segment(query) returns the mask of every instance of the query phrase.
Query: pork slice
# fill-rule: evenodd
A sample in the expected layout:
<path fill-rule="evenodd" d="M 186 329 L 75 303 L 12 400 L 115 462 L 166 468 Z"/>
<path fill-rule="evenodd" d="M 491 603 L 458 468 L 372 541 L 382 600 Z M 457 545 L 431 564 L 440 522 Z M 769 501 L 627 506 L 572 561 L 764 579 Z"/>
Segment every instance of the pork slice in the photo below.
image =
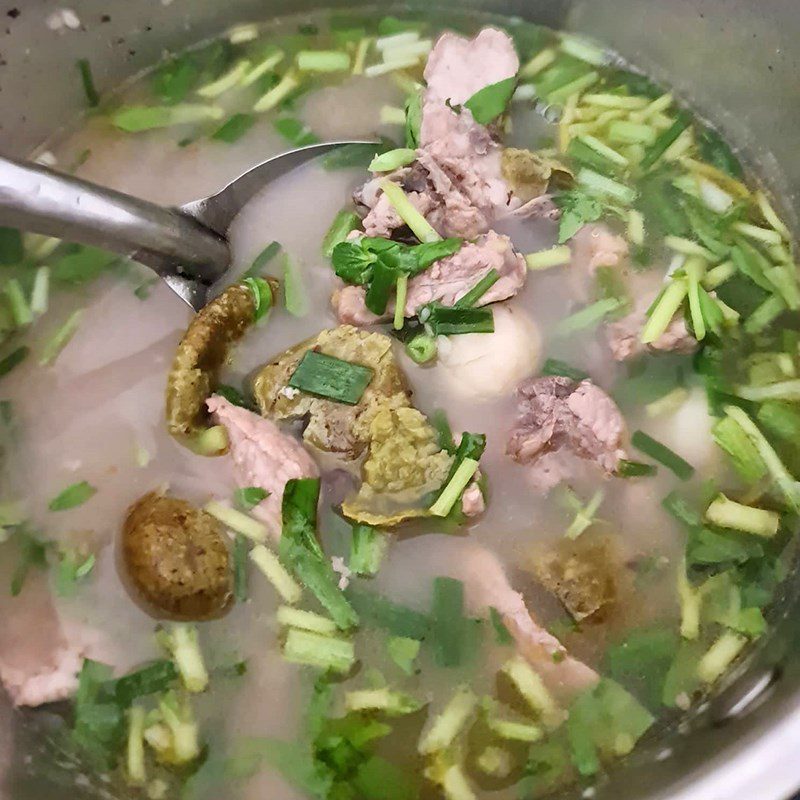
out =
<path fill-rule="evenodd" d="M 485 511 L 485 501 L 483 493 L 478 484 L 473 482 L 464 490 L 461 501 L 463 514 L 468 517 L 478 516 Z"/>
<path fill-rule="evenodd" d="M 617 406 L 604 391 L 588 380 L 578 383 L 566 377 L 548 376 L 526 380 L 517 388 L 518 418 L 507 443 L 507 452 L 515 461 L 533 466 L 535 479 L 540 478 L 536 473 L 544 469 L 550 474 L 554 469 L 553 454 L 573 455 L 596 464 L 609 474 L 613 473 L 625 454 L 622 443 L 625 432 L 624 420 Z M 552 486 L 552 480 L 537 481 L 542 486 Z"/>
<path fill-rule="evenodd" d="M 400 217 L 384 193 L 380 191 L 375 197 L 375 202 L 362 221 L 365 236 L 391 238 L 394 231 L 406 225 Z M 432 194 L 423 192 L 410 192 L 408 197 L 414 207 L 426 218 L 438 204 Z"/>
<path fill-rule="evenodd" d="M 293 479 L 319 477 L 319 469 L 309 453 L 295 438 L 282 432 L 273 422 L 246 409 L 234 405 L 220 395 L 212 395 L 206 403 L 214 421 L 227 429 L 231 456 L 233 460 L 237 482 L 243 487 L 255 486 L 269 492 L 269 496 L 254 507 L 252 513 L 266 523 L 272 535 L 279 539 L 281 532 L 281 507 L 284 488 L 288 480 Z"/>
<path fill-rule="evenodd" d="M 478 301 L 479 306 L 504 300 L 514 296 L 523 286 L 527 272 L 524 258 L 514 250 L 510 238 L 490 230 L 471 243 L 464 244 L 459 251 L 436 262 L 423 272 L 413 277 L 408 283 L 406 304 L 404 313 L 406 317 L 414 317 L 426 303 L 437 302 L 446 306 L 451 306 L 479 282 L 490 270 L 495 269 L 501 276 Z M 366 293 L 362 286 L 346 286 L 335 291 L 331 302 L 339 322 L 360 326 L 373 324 L 389 317 L 393 310 L 390 304 L 385 315 L 379 317 L 367 309 L 365 302 Z"/>
<path fill-rule="evenodd" d="M 605 225 L 601 223 L 591 223 L 583 226 L 570 241 L 572 253 L 572 265 L 577 271 L 591 275 L 600 267 L 606 266 L 611 267 L 619 266 L 629 254 L 628 242 L 622 237 L 615 234 Z"/>
<path fill-rule="evenodd" d="M 499 612 L 520 653 L 531 665 L 541 677 L 548 689 L 562 702 L 568 702 L 573 696 L 597 683 L 599 677 L 591 668 L 571 656 L 557 639 L 539 624 L 527 607 L 522 595 L 514 590 L 505 571 L 495 555 L 488 550 L 476 545 L 471 547 L 461 569 L 467 605 L 472 613 L 486 613 L 493 607 Z"/>

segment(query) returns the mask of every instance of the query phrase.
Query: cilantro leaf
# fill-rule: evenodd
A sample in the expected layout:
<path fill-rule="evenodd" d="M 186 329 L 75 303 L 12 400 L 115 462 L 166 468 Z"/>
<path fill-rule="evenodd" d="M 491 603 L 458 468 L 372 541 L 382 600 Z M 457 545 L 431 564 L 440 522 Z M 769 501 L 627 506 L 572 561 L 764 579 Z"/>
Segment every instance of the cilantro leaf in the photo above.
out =
<path fill-rule="evenodd" d="M 514 92 L 516 84 L 516 76 L 512 76 L 487 86 L 472 95 L 463 105 L 471 111 L 476 122 L 482 125 L 486 125 L 490 123 L 504 112 Z"/>
<path fill-rule="evenodd" d="M 574 236 L 585 223 L 594 221 L 600 218 L 603 212 L 603 207 L 598 200 L 577 189 L 561 193 L 554 197 L 554 202 L 561 208 L 562 212 L 559 228 L 558 243 L 564 243 Z"/>

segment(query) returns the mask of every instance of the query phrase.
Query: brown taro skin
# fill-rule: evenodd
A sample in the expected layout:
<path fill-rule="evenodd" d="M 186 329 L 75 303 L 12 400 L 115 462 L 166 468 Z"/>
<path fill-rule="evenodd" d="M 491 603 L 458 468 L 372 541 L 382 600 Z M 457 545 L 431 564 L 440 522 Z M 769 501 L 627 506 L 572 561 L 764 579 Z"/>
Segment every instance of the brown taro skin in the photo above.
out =
<path fill-rule="evenodd" d="M 219 616 L 229 608 L 232 596 L 232 572 L 223 530 L 219 522 L 208 514 L 184 500 L 152 492 L 137 500 L 128 510 L 122 533 L 123 560 L 127 574 L 144 600 L 161 616 L 185 620 L 199 620 Z"/>
<path fill-rule="evenodd" d="M 178 438 L 189 437 L 207 427 L 208 417 L 205 402 L 215 388 L 219 371 L 227 360 L 229 348 L 241 339 L 254 320 L 255 302 L 253 294 L 247 286 L 239 284 L 230 287 L 207 305 L 193 318 L 178 347 L 168 379 L 166 398 L 166 416 L 169 433 Z"/>

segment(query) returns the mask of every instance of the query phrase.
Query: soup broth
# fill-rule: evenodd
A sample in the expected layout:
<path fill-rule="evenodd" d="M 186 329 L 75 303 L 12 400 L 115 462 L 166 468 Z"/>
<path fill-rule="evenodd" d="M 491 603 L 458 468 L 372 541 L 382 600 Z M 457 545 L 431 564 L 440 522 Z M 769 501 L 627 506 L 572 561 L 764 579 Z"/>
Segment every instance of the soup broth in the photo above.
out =
<path fill-rule="evenodd" d="M 164 395 L 177 347 L 196 320 L 176 296 L 142 267 L 83 247 L 6 230 L 0 314 L 3 478 L 0 511 L 0 676 L 14 704 L 52 713 L 48 747 L 13 774 L 18 787 L 57 751 L 58 781 L 93 792 L 154 797 L 318 797 L 333 800 L 539 796 L 576 781 L 588 789 L 619 758 L 703 697 L 768 626 L 769 606 L 790 554 L 792 521 L 800 506 L 797 484 L 798 291 L 790 236 L 768 199 L 721 138 L 669 94 L 595 43 L 513 20 L 429 20 L 356 15 L 284 19 L 268 27 L 246 26 L 166 61 L 115 94 L 37 157 L 81 177 L 168 206 L 212 193 L 255 164 L 295 146 L 342 138 L 382 142 L 311 161 L 264 188 L 239 214 L 229 232 L 235 270 L 216 295 L 247 277 L 270 308 L 230 351 L 212 389 L 248 406 L 244 419 L 308 452 L 313 466 L 287 483 L 281 458 L 251 466 L 282 477 L 282 519 L 271 539 L 266 484 L 242 483 L 234 423 L 205 419 L 230 453 L 210 458 L 188 448 L 165 424 Z M 347 514 L 377 448 L 376 422 L 356 459 L 311 444 L 309 422 L 323 405 L 281 416 L 278 406 L 306 395 L 289 381 L 268 404 L 259 392 L 262 369 L 299 344 L 354 321 L 331 297 L 351 289 L 369 319 L 342 336 L 377 334 L 407 385 L 392 401 L 421 413 L 439 432 L 407 461 L 397 448 L 389 471 L 396 482 L 425 460 L 439 458 L 446 476 L 395 520 Z M 226 580 L 236 592 L 214 613 L 177 621 L 143 597 L 121 545 L 128 508 L 148 493 L 185 500 L 209 519 L 223 515 Z M 437 314 L 453 305 L 435 285 L 471 246 L 479 261 L 456 294 L 491 278 L 449 333 L 437 333 Z M 482 202 L 460 183 L 475 161 L 523 152 L 523 179 L 511 167 L 480 181 L 504 181 L 502 201 Z M 447 162 L 450 130 L 424 142 L 426 121 L 442 111 L 483 143 L 454 167 Z M 434 227 L 426 240 L 413 213 L 392 207 L 390 231 L 379 232 L 378 208 L 387 185 L 364 187 L 375 175 L 398 186 Z M 427 160 L 449 164 L 448 187 L 487 220 L 478 230 L 454 231 L 459 216 Z M 498 275 L 480 250 L 489 235 L 517 273 Z M 378 268 L 392 272 L 385 313 L 372 316 Z M 285 549 L 288 525 L 322 544 L 293 555 Z M 413 309 L 402 298 L 430 274 L 433 296 Z M 341 232 L 322 254 L 331 222 L 342 209 L 357 216 Z M 449 250 L 420 268 L 420 239 Z M 474 461 L 456 448 L 484 435 Z M 364 260 L 358 277 L 341 267 L 347 257 Z M 481 84 L 456 102 L 460 79 Z M 436 73 L 436 52 L 456 70 Z M 389 246 L 407 260 L 388 263 Z M 479 45 L 489 23 L 493 45 Z M 374 169 L 381 152 L 392 166 Z M 338 375 L 354 366 L 341 356 Z"/>

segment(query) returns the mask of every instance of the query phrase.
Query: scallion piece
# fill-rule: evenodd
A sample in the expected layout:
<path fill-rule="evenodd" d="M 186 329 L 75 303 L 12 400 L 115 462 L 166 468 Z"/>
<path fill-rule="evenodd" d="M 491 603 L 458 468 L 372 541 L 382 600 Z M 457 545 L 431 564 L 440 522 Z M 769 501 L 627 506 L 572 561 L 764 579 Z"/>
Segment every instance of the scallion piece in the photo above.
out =
<path fill-rule="evenodd" d="M 393 328 L 398 331 L 402 329 L 405 321 L 405 312 L 408 284 L 408 273 L 402 273 L 397 277 L 396 284 L 396 297 L 393 321 Z"/>
<path fill-rule="evenodd" d="M 242 282 L 250 291 L 252 295 L 254 303 L 254 319 L 256 322 L 262 319 L 272 307 L 273 303 L 273 294 L 271 286 L 265 279 L 258 277 L 247 277 Z"/>
<path fill-rule="evenodd" d="M 548 358 L 543 365 L 541 372 L 542 375 L 551 375 L 567 377 L 577 382 L 587 379 L 589 377 L 588 373 L 574 367 L 561 360 L 552 358 Z"/>
<path fill-rule="evenodd" d="M 19 282 L 16 278 L 10 278 L 6 283 L 5 292 L 12 318 L 16 327 L 22 327 L 30 324 L 33 320 L 33 313 Z"/>
<path fill-rule="evenodd" d="M 543 270 L 570 263 L 572 257 L 571 248 L 567 245 L 561 245 L 537 252 L 526 254 L 525 259 L 528 269 L 535 271 Z"/>
<path fill-rule="evenodd" d="M 733 501 L 721 493 L 710 504 L 705 513 L 705 519 L 715 525 L 769 538 L 774 536 L 778 531 L 780 523 L 780 516 L 777 512 L 756 508 Z"/>
<path fill-rule="evenodd" d="M 352 536 L 350 554 L 348 566 L 353 573 L 363 576 L 372 576 L 377 574 L 388 547 L 389 541 L 387 534 L 366 524 L 353 524 L 352 529 Z"/>
<path fill-rule="evenodd" d="M 666 394 L 650 402 L 645 405 L 645 411 L 648 418 L 655 418 L 668 415 L 673 413 L 679 409 L 689 397 L 688 391 L 683 387 L 679 386 Z"/>
<path fill-rule="evenodd" d="M 471 333 L 492 333 L 494 329 L 493 313 L 490 308 L 463 308 L 458 306 L 450 307 L 435 305 L 425 307 L 429 310 L 429 314 L 424 323 L 429 326 L 434 336 L 447 335 L 459 335 Z"/>
<path fill-rule="evenodd" d="M 649 344 L 656 340 L 664 333 L 689 292 L 686 280 L 673 279 L 657 301 L 651 312 L 650 316 L 641 333 L 640 340 L 643 344 Z"/>
<path fill-rule="evenodd" d="M 276 85 L 271 88 L 254 104 L 253 109 L 254 113 L 262 113 L 270 110 L 276 107 L 283 101 L 296 89 L 300 86 L 300 81 L 294 72 L 290 70 L 283 77 Z"/>
<path fill-rule="evenodd" d="M 329 51 L 301 51 L 297 53 L 296 62 L 298 69 L 302 71 L 319 72 L 325 72 L 348 71 L 350 68 L 350 57 L 348 53 L 344 51 L 331 50 Z"/>
<path fill-rule="evenodd" d="M 180 104 L 172 106 L 137 106 L 123 107 L 111 115 L 111 121 L 119 129 L 126 132 L 133 133 L 179 125 L 196 123 L 206 121 L 221 120 L 224 116 L 224 110 L 216 106 L 193 104 Z"/>
<path fill-rule="evenodd" d="M 215 80 L 198 88 L 195 93 L 206 99 L 214 99 L 240 84 L 251 68 L 250 61 L 242 59 L 238 62 L 228 71 Z"/>
<path fill-rule="evenodd" d="M 322 252 L 325 257 L 330 258 L 336 245 L 342 242 L 346 241 L 349 233 L 359 227 L 361 222 L 360 218 L 356 213 L 343 209 L 335 217 L 322 242 Z"/>
<path fill-rule="evenodd" d="M 294 604 L 298 602 L 302 596 L 302 589 L 281 563 L 276 554 L 263 545 L 257 545 L 250 552 L 250 558 L 258 568 L 268 579 L 285 603 Z"/>
<path fill-rule="evenodd" d="M 659 135 L 655 142 L 648 149 L 640 164 L 642 169 L 647 170 L 654 166 L 661 158 L 668 149 L 691 123 L 692 119 L 691 115 L 686 111 L 680 111 L 675 121 L 669 128 Z"/>
<path fill-rule="evenodd" d="M 279 625 L 308 631 L 328 636 L 334 636 L 338 630 L 335 622 L 331 619 L 319 614 L 283 605 L 277 609 L 276 619 Z"/>
<path fill-rule="evenodd" d="M 426 334 L 418 334 L 408 341 L 405 346 L 406 352 L 413 361 L 418 364 L 422 364 L 427 363 L 436 357 L 438 348 L 434 338 Z"/>
<path fill-rule="evenodd" d="M 282 652 L 285 659 L 289 662 L 317 667 L 339 673 L 345 673 L 349 671 L 355 662 L 355 653 L 354 646 L 351 641 L 290 627 Z"/>
<path fill-rule="evenodd" d="M 388 125 L 406 125 L 406 112 L 401 108 L 395 106 L 383 105 L 380 110 L 379 117 L 381 124 Z"/>
<path fill-rule="evenodd" d="M 347 712 L 354 713 L 373 711 L 380 711 L 389 716 L 400 716 L 416 712 L 422 707 L 422 703 L 409 695 L 383 687 L 378 689 L 370 689 L 345 692 L 345 708 Z"/>
<path fill-rule="evenodd" d="M 744 326 L 745 332 L 751 335 L 759 333 L 766 328 L 780 316 L 786 309 L 786 304 L 781 296 L 773 295 L 760 304 L 745 321 Z"/>
<path fill-rule="evenodd" d="M 91 69 L 90 62 L 86 59 L 81 59 L 76 63 L 79 71 L 84 92 L 88 105 L 93 108 L 99 106 L 99 95 L 95 86 Z"/>
<path fill-rule="evenodd" d="M 4 227 L 0 226 L 0 265 L 13 265 L 19 263 L 25 258 L 25 250 L 21 232 L 15 228 Z M 60 240 L 54 240 L 57 245 Z"/>
<path fill-rule="evenodd" d="M 75 334 L 82 320 L 84 314 L 83 310 L 80 309 L 73 312 L 67 319 L 53 334 L 44 344 L 41 353 L 39 360 L 40 366 L 47 366 L 53 363 Z"/>
<path fill-rule="evenodd" d="M 171 654 L 183 685 L 187 691 L 194 693 L 201 693 L 208 687 L 209 677 L 203 658 L 199 643 L 199 634 L 196 626 L 177 622 L 169 631 L 162 631 L 159 635 L 159 640 Z"/>
<path fill-rule="evenodd" d="M 773 479 L 780 489 L 791 509 L 796 513 L 800 513 L 800 484 L 791 475 L 770 443 L 745 411 L 736 406 L 728 405 L 723 409 L 727 417 L 733 419 L 744 431 L 757 450 Z"/>
<path fill-rule="evenodd" d="M 350 405 L 357 405 L 375 373 L 371 368 L 359 364 L 355 364 L 321 353 L 309 349 L 304 355 L 288 381 L 289 386 L 310 394 Z"/>
<path fill-rule="evenodd" d="M 640 430 L 636 430 L 631 438 L 631 445 L 651 458 L 666 467 L 682 480 L 687 480 L 693 476 L 695 470 L 691 465 L 667 447 Z"/>
<path fill-rule="evenodd" d="M 60 511 L 72 509 L 85 503 L 96 493 L 97 489 L 86 481 L 82 481 L 71 485 L 58 494 L 48 505 L 49 511 Z"/>
<path fill-rule="evenodd" d="M 500 278 L 499 272 L 492 267 L 477 283 L 460 298 L 455 302 L 454 307 L 461 308 L 470 308 L 475 306 L 478 302 L 486 293 Z"/>
<path fill-rule="evenodd" d="M 50 269 L 46 266 L 41 266 L 36 271 L 31 296 L 30 306 L 32 314 L 37 317 L 46 313 L 49 303 L 49 287 Z"/>
<path fill-rule="evenodd" d="M 143 786 L 147 781 L 144 741 L 144 733 L 146 713 L 143 706 L 133 706 L 128 711 L 128 731 L 126 749 L 125 774 L 126 784 L 136 787 Z"/>
<path fill-rule="evenodd" d="M 460 686 L 456 692 L 440 714 L 434 718 L 423 732 L 416 749 L 422 756 L 442 751 L 451 745 L 472 715 L 477 705 L 477 699 L 473 692 L 466 686 Z"/>
<path fill-rule="evenodd" d="M 649 125 L 622 120 L 615 120 L 610 123 L 608 127 L 608 138 L 610 142 L 626 145 L 635 144 L 653 145 L 657 137 L 656 130 Z"/>
<path fill-rule="evenodd" d="M 614 297 L 602 299 L 561 320 L 555 327 L 553 331 L 554 335 L 560 337 L 565 337 L 597 325 L 607 316 L 622 306 L 620 299 Z"/>
<path fill-rule="evenodd" d="M 383 179 L 380 185 L 389 202 L 403 221 L 407 224 L 416 237 L 423 243 L 438 241 L 442 238 L 427 221 L 412 203 L 401 187 L 388 179 Z"/>
<path fill-rule="evenodd" d="M 433 583 L 433 596 L 431 616 L 431 635 L 435 663 L 441 667 L 450 668 L 460 666 L 464 659 L 464 638 L 465 630 L 464 605 L 464 588 L 461 581 L 446 577 L 437 577 Z"/>
<path fill-rule="evenodd" d="M 237 142 L 252 128 L 256 121 L 255 115 L 244 113 L 236 113 L 223 123 L 211 136 L 212 139 L 230 144 Z"/>
<path fill-rule="evenodd" d="M 259 522 L 248 515 L 217 501 L 211 501 L 204 506 L 204 511 L 217 519 L 231 530 L 244 536 L 252 541 L 259 543 L 265 542 L 267 538 L 267 530 L 263 523 Z"/>
<path fill-rule="evenodd" d="M 773 401 L 769 401 L 762 404 L 757 413 L 758 422 L 772 434 L 789 443 L 795 443 L 800 442 L 800 411 L 787 403 Z"/>
<path fill-rule="evenodd" d="M 619 463 L 616 471 L 616 475 L 621 478 L 642 477 L 649 477 L 657 474 L 657 468 L 655 465 L 634 461 L 622 459 Z"/>
<path fill-rule="evenodd" d="M 200 431 L 189 437 L 186 441 L 186 446 L 196 454 L 206 456 L 211 456 L 218 455 L 224 452 L 228 446 L 229 442 L 226 428 L 220 424 Z"/>
<path fill-rule="evenodd" d="M 727 261 L 718 265 L 707 271 L 703 278 L 702 284 L 707 291 L 712 291 L 730 279 L 736 272 L 736 268 L 732 261 Z"/>
<path fill-rule="evenodd" d="M 26 346 L 20 346 L 14 350 L 2 359 L 0 359 L 0 378 L 8 374 L 16 367 L 23 362 L 30 352 L 30 348 Z"/>
<path fill-rule="evenodd" d="M 793 402 L 800 401 L 800 379 L 792 379 L 794 380 L 781 381 L 762 386 L 739 386 L 735 388 L 735 394 L 744 399 L 754 402 L 760 402 L 768 400 L 776 400 Z"/>
<path fill-rule="evenodd" d="M 283 60 L 285 54 L 282 50 L 276 49 L 268 54 L 262 61 L 256 64 L 245 74 L 240 83 L 241 87 L 247 87 L 254 84 L 263 76 L 272 70 Z"/>
<path fill-rule="evenodd" d="M 377 155 L 373 158 L 368 167 L 369 171 L 374 172 L 390 172 L 412 163 L 416 157 L 416 150 L 409 148 L 398 148 Z"/>
<path fill-rule="evenodd" d="M 697 676 L 703 681 L 708 684 L 715 682 L 726 670 L 747 644 L 748 639 L 740 634 L 732 632 L 726 632 L 719 637 L 702 657 L 697 666 Z"/>
<path fill-rule="evenodd" d="M 237 602 L 242 603 L 246 601 L 248 593 L 247 567 L 248 547 L 247 540 L 242 534 L 237 534 L 234 540 L 233 553 L 234 595 Z"/>
<path fill-rule="evenodd" d="M 474 476 L 480 463 L 476 460 L 471 458 L 464 458 L 454 474 L 430 509 L 430 513 L 435 516 L 444 517 L 448 515 L 463 492 Z"/>
<path fill-rule="evenodd" d="M 692 326 L 695 338 L 700 342 L 706 337 L 706 326 L 703 314 L 700 293 L 704 291 L 700 286 L 700 282 L 705 271 L 706 262 L 702 259 L 697 257 L 688 257 L 683 265 L 688 279 L 687 289 Z"/>
<path fill-rule="evenodd" d="M 318 143 L 319 139 L 307 125 L 300 120 L 294 117 L 285 116 L 277 119 L 273 120 L 273 126 L 276 131 L 291 144 L 297 147 L 304 147 L 313 144 Z"/>
<path fill-rule="evenodd" d="M 421 645 L 420 641 L 411 638 L 395 636 L 387 640 L 387 652 L 394 663 L 407 675 L 413 675 L 415 671 L 414 661 L 419 654 Z"/>
<path fill-rule="evenodd" d="M 576 182 L 591 194 L 612 198 L 626 205 L 632 204 L 635 200 L 637 195 L 636 190 L 610 178 L 587 168 L 582 168 L 576 177 Z"/>
<path fill-rule="evenodd" d="M 562 723 L 566 714 L 560 709 L 539 675 L 522 656 L 516 656 L 503 665 L 502 670 L 512 682 L 521 696 L 532 710 L 536 713 L 546 728 L 553 729 Z"/>
<path fill-rule="evenodd" d="M 764 228 L 748 223 L 741 221 L 732 224 L 732 229 L 756 241 L 770 245 L 778 245 L 782 243 L 783 238 L 781 234 L 776 230 Z"/>
<path fill-rule="evenodd" d="M 565 533 L 565 537 L 569 539 L 576 539 L 592 525 L 596 514 L 604 498 L 605 494 L 602 490 L 598 490 L 584 507 L 579 508 L 572 522 Z"/>
<path fill-rule="evenodd" d="M 286 253 L 283 258 L 284 304 L 289 314 L 296 317 L 303 317 L 307 315 L 309 310 L 309 302 L 299 265 Z"/>

